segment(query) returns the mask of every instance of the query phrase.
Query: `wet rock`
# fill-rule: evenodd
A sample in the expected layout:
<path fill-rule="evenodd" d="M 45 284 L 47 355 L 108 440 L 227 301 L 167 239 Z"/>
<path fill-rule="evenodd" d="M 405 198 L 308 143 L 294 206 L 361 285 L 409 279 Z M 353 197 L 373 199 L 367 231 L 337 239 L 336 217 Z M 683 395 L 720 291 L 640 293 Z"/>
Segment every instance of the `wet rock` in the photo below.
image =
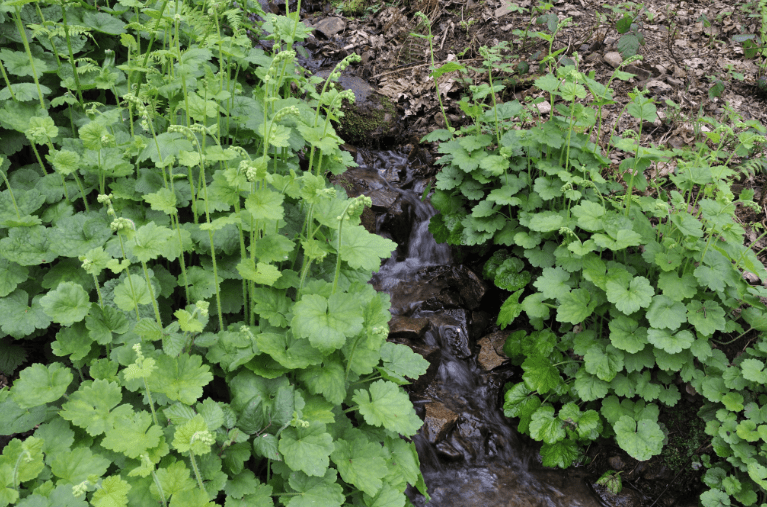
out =
<path fill-rule="evenodd" d="M 487 290 L 487 285 L 478 275 L 468 268 L 464 266 L 459 266 L 454 268 L 453 272 L 459 285 L 459 292 L 463 300 L 464 304 L 468 309 L 472 310 L 478 307 Z"/>
<path fill-rule="evenodd" d="M 617 68 L 623 61 L 622 55 L 618 52 L 608 52 L 603 56 L 603 60 L 607 63 L 614 68 Z"/>
<path fill-rule="evenodd" d="M 385 188 L 379 188 L 366 194 L 372 199 L 372 208 L 374 211 L 383 212 L 388 210 L 399 196 L 399 195 L 396 191 Z"/>
<path fill-rule="evenodd" d="M 603 487 L 595 484 L 594 488 L 597 493 L 603 502 L 603 504 L 612 507 L 641 507 L 642 505 L 641 495 L 636 491 L 630 488 L 624 486 L 622 490 L 618 494 L 614 494 Z"/>
<path fill-rule="evenodd" d="M 436 445 L 436 449 L 439 454 L 451 460 L 458 460 L 463 458 L 463 453 L 459 450 L 455 449 L 451 443 L 447 441 L 442 441 Z"/>
<path fill-rule="evenodd" d="M 420 340 L 429 326 L 429 320 L 425 318 L 414 318 L 397 315 L 392 317 L 389 323 L 389 336 L 393 338 L 403 338 L 411 340 Z"/>
<path fill-rule="evenodd" d="M 344 115 L 336 127 L 340 137 L 350 144 L 361 146 L 373 146 L 380 145 L 383 140 L 393 139 L 402 134 L 400 126 L 398 122 L 399 116 L 396 105 L 391 99 L 377 92 L 374 87 L 361 78 L 348 74 L 343 74 L 333 86 L 343 89 L 353 90 L 355 97 L 355 102 L 351 104 L 345 101 L 342 107 Z M 316 73 L 318 77 L 326 78 L 332 70 L 324 70 Z"/>
<path fill-rule="evenodd" d="M 438 336 L 440 345 L 453 357 L 461 359 L 471 357 L 471 350 L 468 334 L 466 330 L 467 318 L 465 310 L 459 309 L 455 309 L 433 314 L 428 317 L 434 331 Z"/>
<path fill-rule="evenodd" d="M 462 265 L 456 266 L 439 266 L 427 267 L 417 271 L 411 279 L 399 282 L 389 290 L 392 295 L 392 305 L 391 312 L 395 315 L 411 315 L 418 311 L 437 311 L 448 309 L 464 308 L 471 310 L 478 308 L 487 290 L 487 284 L 468 268 Z M 376 290 L 382 290 L 376 283 Z"/>
<path fill-rule="evenodd" d="M 473 311 L 471 315 L 471 321 L 469 330 L 470 338 L 475 339 L 481 337 L 493 321 L 491 315 L 487 312 L 480 310 L 478 311 Z"/>
<path fill-rule="evenodd" d="M 610 468 L 616 471 L 621 471 L 625 467 L 625 463 L 621 457 L 616 455 L 617 456 L 610 457 L 608 460 L 608 464 Z"/>
<path fill-rule="evenodd" d="M 335 35 L 344 31 L 346 27 L 346 23 L 343 18 L 335 17 L 328 17 L 318 21 L 313 28 L 323 34 L 326 38 L 331 39 Z"/>
<path fill-rule="evenodd" d="M 508 358 L 502 355 L 497 352 L 499 344 L 502 350 L 505 335 L 509 334 L 501 331 L 484 337 L 478 342 L 480 349 L 477 360 L 482 369 L 486 371 L 492 370 L 500 366 L 506 362 Z"/>
<path fill-rule="evenodd" d="M 441 402 L 435 402 L 425 405 L 426 417 L 424 421 L 424 433 L 429 442 L 435 444 L 443 440 L 449 431 L 456 423 L 458 419 L 458 415 L 445 407 Z"/>
<path fill-rule="evenodd" d="M 400 196 L 398 196 L 386 211 L 381 223 L 381 230 L 389 233 L 397 244 L 405 251 L 407 250 L 407 245 L 412 226 L 411 208 L 409 203 Z"/>

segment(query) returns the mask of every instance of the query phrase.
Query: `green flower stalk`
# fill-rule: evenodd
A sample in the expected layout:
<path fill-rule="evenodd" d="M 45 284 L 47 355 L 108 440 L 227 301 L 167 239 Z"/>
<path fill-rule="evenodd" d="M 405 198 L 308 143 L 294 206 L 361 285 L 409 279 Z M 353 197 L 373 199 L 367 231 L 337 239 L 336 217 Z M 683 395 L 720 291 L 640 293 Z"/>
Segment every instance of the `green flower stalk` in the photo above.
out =
<path fill-rule="evenodd" d="M 350 201 L 342 215 L 338 217 L 339 225 L 337 247 L 337 260 L 334 277 L 332 291 L 333 295 L 336 291 L 340 274 L 341 258 L 341 247 L 343 226 L 344 222 L 352 218 L 357 218 L 361 215 L 365 208 L 372 206 L 372 199 L 364 194 Z"/>
<path fill-rule="evenodd" d="M 145 358 L 142 352 L 140 343 L 136 343 L 132 347 L 136 354 L 136 361 L 125 369 L 124 374 L 126 380 L 131 380 L 141 378 L 143 382 L 153 419 L 154 424 L 159 425 L 158 419 L 156 414 L 152 397 L 147 383 L 147 379 L 156 368 L 156 361 L 152 358 Z"/>

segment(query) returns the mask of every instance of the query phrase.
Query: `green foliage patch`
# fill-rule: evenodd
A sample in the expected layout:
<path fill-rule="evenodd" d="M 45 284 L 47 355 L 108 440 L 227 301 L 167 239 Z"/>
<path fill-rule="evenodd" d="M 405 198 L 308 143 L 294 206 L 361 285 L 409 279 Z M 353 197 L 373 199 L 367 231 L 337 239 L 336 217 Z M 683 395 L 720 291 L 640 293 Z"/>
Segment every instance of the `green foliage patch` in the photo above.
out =
<path fill-rule="evenodd" d="M 295 12 L 282 16 L 263 13 L 258 3 L 152 2 L 122 1 L 96 6 L 83 2 L 38 3 L 21 0 L 0 5 L 2 90 L 0 112 L 0 167 L 5 188 L 0 195 L 0 371 L 17 376 L 11 388 L 0 389 L 1 434 L 33 434 L 11 440 L 0 455 L 0 505 L 185 506 L 403 506 L 408 483 L 426 493 L 413 442 L 400 438 L 413 436 L 422 424 L 402 387 L 426 371 L 427 361 L 404 346 L 387 343 L 390 299 L 366 283 L 396 245 L 361 228 L 360 218 L 369 198 L 350 199 L 326 182 L 327 171 L 338 175 L 354 164 L 330 123 L 353 94 L 327 87 L 357 56 L 343 60 L 326 81 L 302 77 L 291 46 L 309 34 Z M 25 367 L 30 342 L 47 345 L 55 360 Z M 249 36 L 274 42 L 271 53 L 255 48 Z M 299 168 L 299 153 L 308 158 L 308 168 Z M 251 13 L 264 20 L 253 25 Z"/>
<path fill-rule="evenodd" d="M 612 438 L 633 458 L 644 461 L 661 453 L 666 435 L 658 419 L 661 410 L 672 410 L 680 399 L 679 383 L 688 383 L 706 399 L 700 413 L 717 460 L 710 462 L 704 505 L 730 505 L 730 498 L 750 506 L 767 493 L 767 433 L 764 415 L 767 314 L 764 289 L 745 282 L 744 272 L 764 280 L 767 271 L 745 240 L 745 231 L 735 216 L 736 207 L 756 207 L 751 189 L 734 196 L 729 183 L 737 173 L 728 166 L 732 156 L 750 156 L 760 147 L 765 129 L 757 123 L 736 121 L 732 127 L 704 117 L 711 129 L 693 151 L 669 150 L 640 142 L 643 126 L 657 118 L 654 102 L 635 90 L 624 110 L 639 128 L 609 137 L 610 148 L 626 154 L 617 169 L 590 135 L 601 131 L 601 107 L 613 103 L 611 80 L 632 77 L 618 68 L 606 87 L 571 64 L 554 69 L 534 82 L 553 106 L 550 119 L 529 123 L 534 115 L 519 101 L 499 103 L 481 87 L 473 87 L 460 106 L 474 120 L 470 126 L 433 131 L 423 140 L 439 142 L 441 168 L 432 202 L 438 211 L 428 227 L 438 241 L 467 246 L 489 246 L 492 251 L 482 274 L 510 294 L 500 308 L 497 323 L 502 329 L 516 324 L 503 349 L 523 371 L 522 382 L 506 387 L 504 412 L 518 421 L 518 429 L 540 442 L 543 465 L 567 467 L 583 459 L 582 449 L 601 436 Z M 497 63 L 499 48 L 482 49 L 491 88 L 494 73 L 503 70 Z M 675 167 L 667 179 L 646 176 L 668 163 Z M 620 489 L 620 477 L 608 473 L 603 482 L 612 489 Z M 737 342 L 742 353 L 725 355 L 727 343 Z M 632 31 L 630 18 L 618 22 L 624 32 Z"/>

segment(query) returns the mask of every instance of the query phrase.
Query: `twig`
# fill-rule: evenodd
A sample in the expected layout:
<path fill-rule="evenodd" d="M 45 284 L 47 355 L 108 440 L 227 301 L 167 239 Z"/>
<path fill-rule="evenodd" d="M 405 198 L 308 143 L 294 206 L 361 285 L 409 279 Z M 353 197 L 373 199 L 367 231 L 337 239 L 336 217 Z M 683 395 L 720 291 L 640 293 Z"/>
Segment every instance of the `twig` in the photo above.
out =
<path fill-rule="evenodd" d="M 409 69 L 413 69 L 431 65 L 430 63 L 423 63 L 425 64 L 409 65 L 403 66 L 396 69 L 375 75 L 370 79 L 376 79 L 381 77 L 399 72 L 403 70 Z M 457 62 L 464 62 L 482 60 L 482 57 L 476 57 L 476 58 L 460 60 Z M 447 60 L 436 63 L 439 65 L 449 62 Z"/>
<path fill-rule="evenodd" d="M 649 507 L 654 507 L 654 506 L 658 501 L 665 493 L 668 489 L 684 471 L 684 466 L 677 475 L 672 480 L 661 493 L 656 499 Z"/>

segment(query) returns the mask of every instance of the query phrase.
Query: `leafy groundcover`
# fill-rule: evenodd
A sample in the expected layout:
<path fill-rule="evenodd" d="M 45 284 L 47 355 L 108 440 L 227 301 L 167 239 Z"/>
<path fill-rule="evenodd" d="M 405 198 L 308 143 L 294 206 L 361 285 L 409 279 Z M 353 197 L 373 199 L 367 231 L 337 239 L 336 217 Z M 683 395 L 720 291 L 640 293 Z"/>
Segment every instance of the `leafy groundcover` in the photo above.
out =
<path fill-rule="evenodd" d="M 205 1 L 36 2 L 13 0 L 0 4 L 0 60 L 4 87 L 0 91 L 0 164 L 4 189 L 0 193 L 0 369 L 14 381 L 0 392 L 0 434 L 14 435 L 0 455 L 0 506 L 38 507 L 207 506 L 404 506 L 407 483 L 426 493 L 413 443 L 401 438 L 414 435 L 421 423 L 401 385 L 425 372 L 426 362 L 406 347 L 388 343 L 389 296 L 375 292 L 367 281 L 396 245 L 361 228 L 359 218 L 369 199 L 350 199 L 326 182 L 325 173 L 339 174 L 353 164 L 329 122 L 352 93 L 332 90 L 318 78 L 307 79 L 296 64 L 293 43 L 308 36 L 296 13 L 266 15 L 254 1 L 244 5 Z M 358 56 L 341 61 L 329 81 Z M 253 49 L 258 38 L 273 50 Z"/>
<path fill-rule="evenodd" d="M 618 68 L 606 86 L 578 70 L 577 55 L 554 66 L 556 52 L 542 62 L 549 70 L 534 81 L 552 106 L 550 118 L 543 120 L 534 104 L 496 101 L 504 86 L 493 82 L 494 73 L 514 71 L 500 60 L 504 47 L 483 48 L 486 83 L 472 87 L 459 105 L 474 121 L 468 126 L 433 131 L 424 140 L 439 142 L 441 169 L 432 202 L 440 213 L 432 218 L 429 229 L 439 241 L 491 251 L 482 274 L 510 294 L 501 307 L 497 325 L 512 330 L 503 350 L 523 371 L 522 382 L 506 387 L 504 409 L 507 416 L 517 419 L 519 430 L 542 443 L 541 454 L 545 466 L 568 467 L 583 460 L 587 445 L 601 437 L 612 438 L 633 458 L 643 461 L 661 453 L 668 433 L 659 421 L 660 410 L 673 411 L 683 388 L 705 400 L 698 414 L 704 420 L 708 453 L 686 466 L 708 467 L 703 480 L 709 488 L 700 496 L 704 506 L 751 505 L 767 502 L 767 312 L 765 287 L 746 282 L 744 274 L 767 280 L 767 271 L 744 238 L 745 230 L 734 214 L 738 207 L 756 207 L 751 189 L 734 196 L 730 184 L 739 174 L 732 158 L 757 156 L 763 148 L 765 128 L 755 121 L 743 121 L 730 110 L 723 122 L 705 116 L 697 120 L 706 127 L 694 150 L 670 150 L 641 143 L 643 126 L 657 121 L 655 103 L 636 89 L 623 112 L 637 128 L 600 141 L 602 107 L 612 104 L 611 80 L 634 77 Z M 433 72 L 435 76 L 468 71 L 461 63 L 451 62 Z M 610 167 L 610 151 L 623 152 L 621 164 Z M 552 34 L 540 33 L 540 39 L 553 40 Z"/>

